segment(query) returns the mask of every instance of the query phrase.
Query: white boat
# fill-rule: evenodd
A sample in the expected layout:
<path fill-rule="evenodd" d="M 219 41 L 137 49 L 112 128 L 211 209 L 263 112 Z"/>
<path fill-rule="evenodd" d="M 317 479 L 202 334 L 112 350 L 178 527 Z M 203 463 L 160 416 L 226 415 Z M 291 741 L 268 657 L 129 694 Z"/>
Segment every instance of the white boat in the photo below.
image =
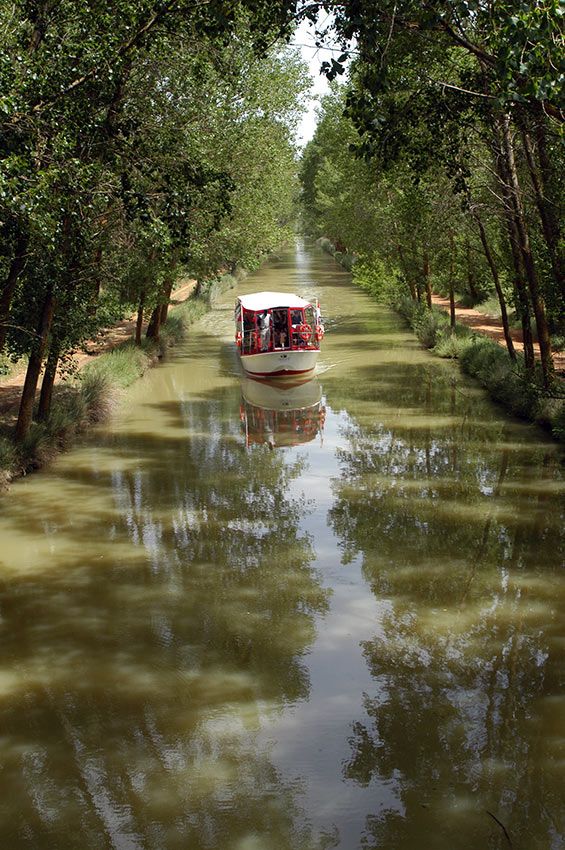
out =
<path fill-rule="evenodd" d="M 318 303 L 313 304 L 295 295 L 284 293 L 266 291 L 237 297 L 235 308 L 236 342 L 245 373 L 257 378 L 281 377 L 311 374 L 315 368 L 324 332 Z"/>

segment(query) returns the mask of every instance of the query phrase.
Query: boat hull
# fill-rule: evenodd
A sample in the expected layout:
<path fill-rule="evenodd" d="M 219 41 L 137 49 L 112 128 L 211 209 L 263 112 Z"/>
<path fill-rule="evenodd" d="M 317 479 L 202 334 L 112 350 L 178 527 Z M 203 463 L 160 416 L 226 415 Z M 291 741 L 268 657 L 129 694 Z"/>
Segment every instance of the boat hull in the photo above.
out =
<path fill-rule="evenodd" d="M 277 351 L 240 355 L 242 366 L 247 374 L 255 377 L 266 378 L 281 377 L 297 375 L 306 375 L 314 371 L 320 350 L 314 350 L 289 351 Z"/>

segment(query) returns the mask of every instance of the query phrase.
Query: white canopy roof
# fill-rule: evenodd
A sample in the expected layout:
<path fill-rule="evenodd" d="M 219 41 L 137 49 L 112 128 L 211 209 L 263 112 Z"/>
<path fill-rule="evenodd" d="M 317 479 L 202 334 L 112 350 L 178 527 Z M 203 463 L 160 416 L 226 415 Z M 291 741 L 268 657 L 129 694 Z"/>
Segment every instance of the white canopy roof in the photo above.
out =
<path fill-rule="evenodd" d="M 240 302 L 245 309 L 253 311 L 259 311 L 281 307 L 286 308 L 302 308 L 311 306 L 309 302 L 293 294 L 278 292 L 263 291 L 240 296 L 238 297 Z"/>

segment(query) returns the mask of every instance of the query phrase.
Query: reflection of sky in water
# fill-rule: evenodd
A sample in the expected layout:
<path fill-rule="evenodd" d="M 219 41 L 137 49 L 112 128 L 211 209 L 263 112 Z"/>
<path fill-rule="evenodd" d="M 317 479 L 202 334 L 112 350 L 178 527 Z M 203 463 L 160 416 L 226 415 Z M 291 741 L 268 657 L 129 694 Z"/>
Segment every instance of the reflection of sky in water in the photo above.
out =
<path fill-rule="evenodd" d="M 563 779 L 561 754 L 563 609 L 563 485 L 559 451 L 533 428 L 501 417 L 474 386 L 420 350 L 398 321 L 351 287 L 331 259 L 302 250 L 297 259 L 284 254 L 247 281 L 245 290 L 289 288 L 308 298 L 320 293 L 327 326 L 319 373 L 325 419 L 315 438 L 299 445 L 246 447 L 241 427 L 241 384 L 232 341 L 232 293 L 228 293 L 171 361 L 148 376 L 129 397 L 127 413 L 41 475 L 17 485 L 0 521 L 3 544 L 0 637 L 0 783 L 10 789 L 0 800 L 0 835 L 12 848 L 61 847 L 98 847 L 104 834 L 110 846 L 239 850 L 355 850 L 361 845 L 420 850 L 424 835 L 433 835 L 438 850 L 478 850 L 502 840 L 488 809 L 508 825 L 516 845 L 538 850 L 562 846 Z"/>

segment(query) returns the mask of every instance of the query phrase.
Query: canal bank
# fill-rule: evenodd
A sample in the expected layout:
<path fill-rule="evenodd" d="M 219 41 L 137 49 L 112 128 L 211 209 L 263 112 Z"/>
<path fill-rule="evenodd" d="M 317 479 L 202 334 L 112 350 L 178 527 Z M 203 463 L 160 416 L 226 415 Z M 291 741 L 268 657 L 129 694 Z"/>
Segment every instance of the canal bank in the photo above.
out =
<path fill-rule="evenodd" d="M 557 440 L 565 444 L 565 354 L 561 351 L 553 352 L 554 378 L 552 386 L 544 387 L 539 363 L 540 353 L 539 345 L 536 341 L 533 346 L 538 362 L 532 374 L 528 373 L 524 365 L 522 332 L 514 328 L 508 330 L 514 346 L 514 359 L 511 359 L 505 347 L 505 338 L 502 322 L 456 303 L 454 307 L 455 325 L 451 327 L 449 315 L 451 308 L 449 299 L 430 292 L 430 305 L 393 288 L 383 290 L 383 270 L 376 275 L 369 265 L 353 276 L 355 282 L 379 301 L 387 303 L 407 321 L 422 345 L 439 357 L 456 360 L 464 373 L 476 378 L 493 399 L 514 415 L 534 423 L 548 431 Z M 337 249 L 328 238 L 317 239 L 317 244 L 348 271 L 353 271 L 356 257 Z"/>
<path fill-rule="evenodd" d="M 40 474 L 18 483 L 0 518 L 1 630 L 0 843 L 17 850 L 100 846 L 204 850 L 318 850 L 375 847 L 420 850 L 430 835 L 437 850 L 504 848 L 503 824 L 515 846 L 544 850 L 564 840 L 562 654 L 565 621 L 563 455 L 538 429 L 501 414 L 480 389 L 447 363 L 429 356 L 390 310 L 376 306 L 324 253 L 299 247 L 253 274 L 240 290 L 281 289 L 320 299 L 327 329 L 317 377 L 324 414 L 309 434 L 300 425 L 283 445 L 246 439 L 251 427 L 260 438 L 257 397 L 245 400 L 233 340 L 233 295 L 222 296 L 168 363 L 162 363 L 133 388 L 127 410 Z M 303 400 L 289 394 L 285 410 L 299 410 Z"/>

